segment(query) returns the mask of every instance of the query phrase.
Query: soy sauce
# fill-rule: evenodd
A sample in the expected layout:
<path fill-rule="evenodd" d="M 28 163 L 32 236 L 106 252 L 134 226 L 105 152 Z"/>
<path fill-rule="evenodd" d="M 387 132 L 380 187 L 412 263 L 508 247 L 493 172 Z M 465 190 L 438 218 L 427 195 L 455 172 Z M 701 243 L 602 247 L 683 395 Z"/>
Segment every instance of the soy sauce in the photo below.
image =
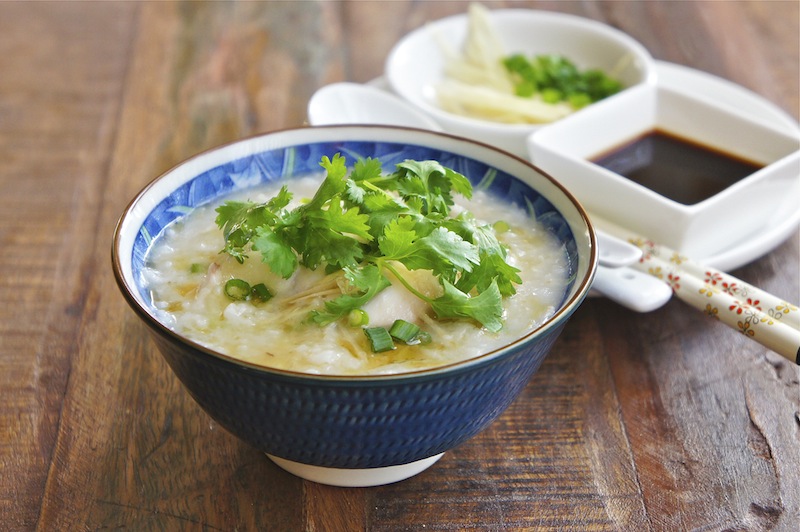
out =
<path fill-rule="evenodd" d="M 703 201 L 764 167 L 763 166 L 660 130 L 653 130 L 629 143 L 593 159 L 594 163 L 636 182 L 666 197 L 683 204 L 690 205 Z"/>

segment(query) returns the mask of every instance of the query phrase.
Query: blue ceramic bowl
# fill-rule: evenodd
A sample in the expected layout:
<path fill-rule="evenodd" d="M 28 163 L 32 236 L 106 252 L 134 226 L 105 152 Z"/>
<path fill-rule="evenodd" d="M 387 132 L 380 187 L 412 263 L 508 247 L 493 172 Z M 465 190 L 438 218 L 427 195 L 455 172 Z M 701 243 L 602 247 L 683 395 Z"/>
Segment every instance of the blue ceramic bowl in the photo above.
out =
<path fill-rule="evenodd" d="M 205 152 L 183 163 L 150 183 L 126 208 L 115 231 L 112 254 L 113 268 L 119 287 L 132 308 L 148 326 L 161 353 L 190 394 L 209 415 L 233 434 L 269 455 L 277 464 L 304 478 L 335 485 L 374 485 L 403 479 L 429 466 L 445 451 L 469 439 L 496 419 L 523 389 L 590 288 L 596 267 L 597 249 L 593 231 L 585 211 L 561 185 L 526 162 L 486 145 L 435 132 L 378 126 L 331 126 L 286 130 L 246 139 Z M 194 207 L 235 191 L 272 181 L 319 172 L 319 159 L 339 152 L 353 160 L 358 157 L 380 158 L 387 169 L 406 159 L 434 159 L 466 175 L 474 183 L 491 181 L 489 191 L 526 208 L 564 244 L 572 274 L 557 313 L 538 329 L 504 347 L 469 360 L 437 368 L 387 376 L 333 376 L 304 374 L 248 364 L 204 347 L 166 327 L 157 317 L 141 278 L 145 255 L 153 239 L 170 223 Z"/>

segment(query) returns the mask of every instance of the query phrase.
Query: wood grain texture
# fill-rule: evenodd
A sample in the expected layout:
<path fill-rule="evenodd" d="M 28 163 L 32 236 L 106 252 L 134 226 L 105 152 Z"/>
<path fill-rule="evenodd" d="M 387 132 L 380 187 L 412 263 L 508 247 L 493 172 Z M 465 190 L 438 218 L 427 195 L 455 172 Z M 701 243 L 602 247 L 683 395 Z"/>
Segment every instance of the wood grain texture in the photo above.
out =
<path fill-rule="evenodd" d="M 333 488 L 296 479 L 219 427 L 188 396 L 155 349 L 145 329 L 118 293 L 108 260 L 114 224 L 128 202 L 151 179 L 198 151 L 254 133 L 304 125 L 307 100 L 323 84 L 343 80 L 365 82 L 380 75 L 389 49 L 402 35 L 429 20 L 465 11 L 466 2 L 437 1 L 281 2 L 0 2 L 0 377 L 0 528 L 7 530 L 363 530 L 795 530 L 800 519 L 800 371 L 782 358 L 676 301 L 650 314 L 636 314 L 603 299 L 590 299 L 581 307 L 528 387 L 496 423 L 419 475 L 401 483 L 366 489 Z M 704 70 L 754 90 L 796 118 L 800 115 L 800 4 L 794 1 L 666 2 L 487 2 L 490 8 L 529 7 L 572 13 L 602 21 L 632 34 L 658 58 Z M 796 233 L 772 252 L 730 273 L 791 301 L 800 302 L 800 233 Z"/>

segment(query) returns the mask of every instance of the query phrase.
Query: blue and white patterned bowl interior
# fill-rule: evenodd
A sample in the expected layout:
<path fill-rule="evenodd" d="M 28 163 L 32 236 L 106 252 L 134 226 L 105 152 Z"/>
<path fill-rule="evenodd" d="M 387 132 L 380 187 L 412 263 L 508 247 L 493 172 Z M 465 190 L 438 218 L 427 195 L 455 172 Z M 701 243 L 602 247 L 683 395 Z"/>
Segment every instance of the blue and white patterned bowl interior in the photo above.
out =
<path fill-rule="evenodd" d="M 350 164 L 361 158 L 371 157 L 381 160 L 385 171 L 393 171 L 394 165 L 408 159 L 421 160 L 436 160 L 468 177 L 476 189 L 482 189 L 528 210 L 531 216 L 547 227 L 563 243 L 571 264 L 578 264 L 577 248 L 571 228 L 560 212 L 548 200 L 527 184 L 483 162 L 447 151 L 417 145 L 388 142 L 349 141 L 345 142 L 324 142 L 285 147 L 248 155 L 219 165 L 203 172 L 183 183 L 157 204 L 142 222 L 133 246 L 132 269 L 140 296 L 148 299 L 141 274 L 147 251 L 153 240 L 168 225 L 194 208 L 234 192 L 268 183 L 321 172 L 319 163 L 322 156 L 332 157 L 337 152 L 345 156 Z"/>

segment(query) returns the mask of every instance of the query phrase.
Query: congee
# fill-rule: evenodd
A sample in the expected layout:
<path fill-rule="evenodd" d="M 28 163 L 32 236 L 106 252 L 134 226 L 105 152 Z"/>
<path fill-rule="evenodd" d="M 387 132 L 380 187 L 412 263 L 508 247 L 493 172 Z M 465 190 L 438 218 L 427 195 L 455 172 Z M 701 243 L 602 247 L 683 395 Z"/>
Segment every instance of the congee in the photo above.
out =
<path fill-rule="evenodd" d="M 474 357 L 505 345 L 534 329 L 551 315 L 562 300 L 567 282 L 567 258 L 562 245 L 524 210 L 481 190 L 475 190 L 465 176 L 434 161 L 404 161 L 387 173 L 376 159 L 360 160 L 348 168 L 344 156 L 322 157 L 323 172 L 242 192 L 196 208 L 167 227 L 151 244 L 144 271 L 147 289 L 164 324 L 206 347 L 250 363 L 304 373 L 344 375 L 393 374 L 434 367 Z"/>

